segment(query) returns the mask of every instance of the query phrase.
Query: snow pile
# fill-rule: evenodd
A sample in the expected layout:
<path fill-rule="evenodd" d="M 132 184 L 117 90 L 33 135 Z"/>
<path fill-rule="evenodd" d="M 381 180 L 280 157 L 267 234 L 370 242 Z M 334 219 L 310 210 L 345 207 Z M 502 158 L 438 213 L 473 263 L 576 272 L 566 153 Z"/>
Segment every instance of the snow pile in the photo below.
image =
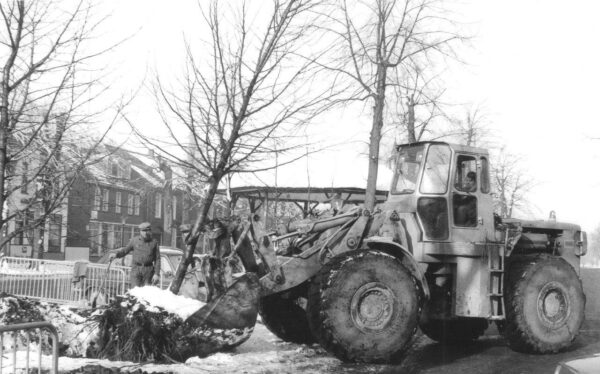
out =
<path fill-rule="evenodd" d="M 66 355 L 75 356 L 84 356 L 90 344 L 94 345 L 97 338 L 97 325 L 94 321 L 76 313 L 67 306 L 48 303 L 22 297 L 16 297 L 0 292 L 0 325 L 6 325 L 37 321 L 49 321 L 57 328 L 59 339 L 59 347 Z M 12 341 L 12 334 L 5 337 L 3 344 L 7 349 L 12 347 L 25 348 L 27 340 L 27 334 L 21 330 L 18 335 L 17 342 Z M 40 342 L 35 336 L 30 334 L 35 350 Z M 43 343 L 43 349 L 49 349 L 49 342 L 44 338 Z"/>
<path fill-rule="evenodd" d="M 305 346 L 294 349 L 295 345 L 273 350 L 266 348 L 261 351 L 257 351 L 245 353 L 216 353 L 205 358 L 193 357 L 189 359 L 184 363 L 164 364 L 147 363 L 142 364 L 126 361 L 114 361 L 94 359 L 59 357 L 59 369 L 61 373 L 102 372 L 108 369 L 118 369 L 122 373 L 149 373 L 160 374 L 164 373 L 183 374 L 208 373 L 213 374 L 236 374 L 240 373 L 253 374 L 276 373 L 310 373 L 339 372 L 341 362 L 337 359 L 328 355 L 320 348 L 312 348 Z M 17 368 L 25 368 L 25 352 L 17 352 Z M 42 369 L 47 370 L 51 368 L 51 356 L 44 355 L 42 359 Z M 11 356 L 3 361 L 3 369 L 10 373 L 12 368 Z M 30 367 L 37 367 L 37 357 L 35 362 L 30 361 Z M 354 372 L 369 372 L 366 368 Z"/>
<path fill-rule="evenodd" d="M 169 313 L 177 315 L 184 321 L 190 316 L 203 307 L 206 304 L 201 301 L 174 294 L 168 290 L 163 290 L 157 287 L 151 286 L 146 286 L 142 287 L 136 287 L 130 290 L 128 293 L 149 306 L 148 311 L 160 312 L 158 309 L 152 309 L 152 307 L 157 307 L 161 308 Z"/>
<path fill-rule="evenodd" d="M 46 303 L 41 303 L 42 310 L 45 309 L 44 316 L 45 320 L 50 321 L 56 327 L 59 334 L 59 340 L 64 349 L 66 346 L 65 355 L 73 357 L 85 357 L 89 349 L 95 345 L 98 338 L 98 324 L 95 320 L 95 316 L 99 315 L 100 311 L 96 311 L 87 318 L 72 311 L 69 307 L 64 305 L 60 306 Z"/>

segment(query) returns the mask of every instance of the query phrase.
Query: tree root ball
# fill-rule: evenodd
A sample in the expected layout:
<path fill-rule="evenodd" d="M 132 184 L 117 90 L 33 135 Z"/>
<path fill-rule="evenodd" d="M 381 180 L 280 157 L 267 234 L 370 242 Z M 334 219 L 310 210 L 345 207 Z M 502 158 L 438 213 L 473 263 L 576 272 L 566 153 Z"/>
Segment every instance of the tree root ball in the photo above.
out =
<path fill-rule="evenodd" d="M 97 320 L 99 327 L 99 338 L 97 342 L 97 357 L 113 360 L 124 360 L 136 362 L 152 361 L 157 362 L 170 362 L 177 361 L 182 362 L 191 357 L 197 356 L 203 357 L 216 352 L 226 350 L 241 344 L 249 338 L 253 330 L 253 325 L 245 328 L 221 329 L 196 324 L 196 320 L 192 318 L 185 318 L 175 313 L 171 313 L 159 306 L 152 305 L 131 295 L 127 295 L 118 298 L 106 307 L 103 313 L 97 316 Z"/>
<path fill-rule="evenodd" d="M 0 293 L 0 324 L 11 324 L 36 321 L 52 322 L 58 331 L 61 354 L 73 357 L 89 357 L 123 361 L 169 363 L 175 361 L 182 362 L 193 356 L 204 357 L 215 352 L 228 350 L 246 341 L 251 335 L 257 317 L 258 279 L 252 275 L 245 275 L 233 284 L 227 292 L 208 304 L 150 286 L 133 289 L 128 293 L 97 309 L 79 310 L 68 307 Z M 25 337 L 19 335 L 17 343 L 4 340 L 7 349 L 25 342 Z M 49 339 L 43 339 L 42 345 L 43 351 L 50 352 Z"/>

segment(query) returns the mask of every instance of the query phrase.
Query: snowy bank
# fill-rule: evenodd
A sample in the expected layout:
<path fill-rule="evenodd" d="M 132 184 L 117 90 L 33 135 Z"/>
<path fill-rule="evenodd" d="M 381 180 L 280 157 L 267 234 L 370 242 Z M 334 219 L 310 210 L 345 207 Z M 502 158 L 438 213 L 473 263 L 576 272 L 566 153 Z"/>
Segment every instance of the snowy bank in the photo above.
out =
<path fill-rule="evenodd" d="M 135 297 L 141 302 L 150 307 L 155 307 L 158 309 L 148 309 L 149 311 L 160 312 L 159 308 L 161 308 L 167 312 L 178 315 L 181 319 L 185 321 L 193 314 L 206 305 L 206 304 L 198 300 L 192 299 L 184 296 L 176 295 L 167 290 L 158 289 L 157 287 L 149 286 L 143 287 L 136 287 L 130 290 L 129 294 Z"/>

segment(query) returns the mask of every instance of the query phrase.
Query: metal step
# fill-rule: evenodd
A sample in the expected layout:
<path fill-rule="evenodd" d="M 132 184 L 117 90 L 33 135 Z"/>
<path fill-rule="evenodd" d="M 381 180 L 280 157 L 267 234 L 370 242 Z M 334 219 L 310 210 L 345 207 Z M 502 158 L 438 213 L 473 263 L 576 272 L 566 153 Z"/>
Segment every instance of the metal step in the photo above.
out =
<path fill-rule="evenodd" d="M 505 250 L 502 245 L 493 244 L 489 247 L 488 258 L 488 269 L 489 273 L 488 296 L 490 303 L 490 310 L 491 314 L 488 320 L 503 320 L 505 317 L 505 312 L 503 286 L 504 276 Z"/>

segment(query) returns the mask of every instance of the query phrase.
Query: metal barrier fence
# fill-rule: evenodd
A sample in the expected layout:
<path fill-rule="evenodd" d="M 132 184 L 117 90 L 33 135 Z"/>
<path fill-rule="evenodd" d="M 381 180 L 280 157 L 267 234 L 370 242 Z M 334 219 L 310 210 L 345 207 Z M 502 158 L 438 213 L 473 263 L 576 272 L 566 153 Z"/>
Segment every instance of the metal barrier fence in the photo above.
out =
<path fill-rule="evenodd" d="M 52 338 L 52 352 L 51 373 L 58 374 L 59 343 L 57 330 L 50 322 L 31 322 L 27 323 L 0 326 L 0 374 L 7 373 L 17 373 L 17 369 L 21 372 L 30 373 L 31 345 L 32 341 L 31 336 L 31 330 L 37 330 L 38 351 L 37 352 L 37 366 L 32 366 L 38 368 L 38 374 L 42 372 L 42 343 L 44 339 L 42 331 L 48 331 Z M 5 345 L 7 342 L 12 349 L 8 356 L 4 358 L 5 350 Z M 12 335 L 12 339 L 5 339 L 5 333 Z"/>
<path fill-rule="evenodd" d="M 83 262 L 45 260 L 15 257 L 2 257 L 0 261 L 0 290 L 17 296 L 23 296 L 56 303 L 72 303 L 90 302 L 100 291 L 110 298 L 128 291 L 130 268 L 114 265 L 109 268 L 107 264 L 98 264 Z"/>

